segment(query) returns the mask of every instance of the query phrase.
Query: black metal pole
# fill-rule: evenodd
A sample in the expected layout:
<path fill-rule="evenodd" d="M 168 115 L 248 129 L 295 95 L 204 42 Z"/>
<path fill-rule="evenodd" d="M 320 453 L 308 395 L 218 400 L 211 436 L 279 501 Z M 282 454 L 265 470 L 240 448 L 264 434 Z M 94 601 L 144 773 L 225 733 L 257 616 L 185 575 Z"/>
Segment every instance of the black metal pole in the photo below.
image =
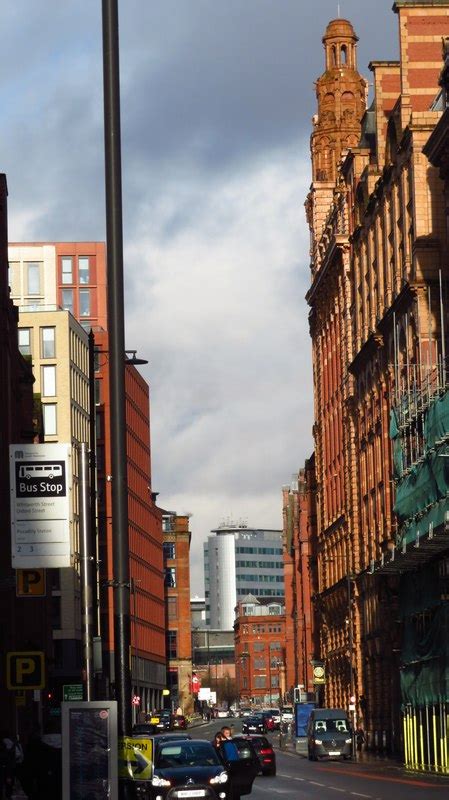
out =
<path fill-rule="evenodd" d="M 110 382 L 112 489 L 112 518 L 114 585 L 115 688 L 118 705 L 118 732 L 121 737 L 131 734 L 130 613 L 129 551 L 128 532 L 125 392 L 124 292 L 123 275 L 122 203 L 119 69 L 118 7 L 116 0 L 102 0 L 105 152 L 107 246 L 108 315 Z"/>
<path fill-rule="evenodd" d="M 82 611 L 83 660 L 85 693 L 86 701 L 94 700 L 93 671 L 93 616 L 92 591 L 93 557 L 91 547 L 90 514 L 90 495 L 88 447 L 87 443 L 81 443 L 78 448 L 79 464 L 79 518 L 80 526 L 79 535 Z"/>
<path fill-rule="evenodd" d="M 99 624 L 98 569 L 98 549 L 96 495 L 97 487 L 96 481 L 97 477 L 96 472 L 96 414 L 95 391 L 95 338 L 92 328 L 89 333 L 89 446 L 90 501 L 90 518 L 91 552 L 95 560 L 93 571 L 92 596 L 93 616 L 92 632 L 94 637 L 98 637 L 100 634 Z"/>

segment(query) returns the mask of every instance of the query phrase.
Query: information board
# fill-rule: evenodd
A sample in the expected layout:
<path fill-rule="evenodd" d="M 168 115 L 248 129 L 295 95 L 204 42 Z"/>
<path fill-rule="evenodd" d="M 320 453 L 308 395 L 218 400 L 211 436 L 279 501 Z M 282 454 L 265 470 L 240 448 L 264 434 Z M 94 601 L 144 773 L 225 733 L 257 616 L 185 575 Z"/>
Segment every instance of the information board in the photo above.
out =
<path fill-rule="evenodd" d="M 71 448 L 69 444 L 50 443 L 46 444 L 25 444 L 10 445 L 11 536 L 12 556 L 12 568 L 17 569 L 70 567 L 72 562 L 71 532 L 72 524 L 72 479 Z"/>
<path fill-rule="evenodd" d="M 63 783 L 63 800 L 105 800 L 118 800 L 117 743 L 117 705 L 115 701 L 72 702 L 62 702 Z"/>

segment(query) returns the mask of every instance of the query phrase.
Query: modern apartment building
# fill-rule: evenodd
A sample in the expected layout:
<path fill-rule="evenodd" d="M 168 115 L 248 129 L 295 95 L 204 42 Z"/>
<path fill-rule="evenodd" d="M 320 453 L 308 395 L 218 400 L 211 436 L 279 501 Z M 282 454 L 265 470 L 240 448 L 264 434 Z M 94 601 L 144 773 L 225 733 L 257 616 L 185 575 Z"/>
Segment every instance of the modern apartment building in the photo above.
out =
<path fill-rule="evenodd" d="M 43 417 L 43 441 L 72 444 L 72 462 L 73 483 L 72 498 L 73 520 L 73 539 L 71 549 L 74 555 L 73 568 L 47 570 L 47 591 L 51 592 L 51 623 L 53 643 L 52 665 L 50 674 L 52 689 L 79 680 L 82 669 L 79 558 L 78 446 L 82 443 L 89 443 L 89 369 L 88 334 L 69 312 L 46 305 L 43 311 L 28 310 L 34 306 L 19 307 L 19 347 L 21 354 L 31 360 L 35 379 L 34 392 L 40 397 Z"/>
<path fill-rule="evenodd" d="M 89 379 L 95 382 L 95 414 L 97 479 L 100 609 L 96 616 L 103 647 L 103 677 L 98 690 L 108 697 L 114 682 L 113 651 L 114 647 L 113 616 L 112 512 L 110 445 L 110 423 L 106 272 L 106 250 L 103 242 L 77 242 L 41 243 L 31 242 L 9 244 L 9 274 L 12 299 L 22 310 L 22 317 L 32 310 L 44 314 L 47 308 L 60 308 L 79 320 L 79 328 L 94 332 L 95 365 Z M 161 513 L 157 508 L 151 486 L 151 461 L 149 419 L 149 387 L 135 367 L 127 363 L 125 375 L 128 469 L 130 572 L 133 590 L 131 600 L 132 678 L 134 695 L 141 698 L 141 708 L 149 708 L 159 705 L 166 682 L 165 665 L 165 632 Z M 49 397 L 44 400 L 47 436 L 60 441 L 62 419 L 57 403 Z M 22 324 L 21 346 L 24 351 L 41 347 L 40 333 L 28 330 L 27 316 Z M 38 366 L 42 381 L 51 381 L 53 365 L 51 361 Z M 51 425 L 58 432 L 50 435 Z M 77 392 L 77 379 L 72 390 Z"/>
<path fill-rule="evenodd" d="M 282 531 L 274 530 L 250 528 L 244 523 L 234 524 L 230 521 L 213 530 L 204 545 L 204 566 L 206 609 L 206 624 L 215 629 L 230 630 L 234 627 L 236 603 L 248 593 L 258 597 L 284 597 L 284 587 Z"/>
<path fill-rule="evenodd" d="M 59 243 L 10 243 L 8 248 L 9 258 L 11 297 L 17 306 L 33 306 L 37 309 L 44 305 L 56 305 L 69 311 L 88 330 L 107 329 L 106 258 L 105 244 L 101 242 L 77 242 Z"/>

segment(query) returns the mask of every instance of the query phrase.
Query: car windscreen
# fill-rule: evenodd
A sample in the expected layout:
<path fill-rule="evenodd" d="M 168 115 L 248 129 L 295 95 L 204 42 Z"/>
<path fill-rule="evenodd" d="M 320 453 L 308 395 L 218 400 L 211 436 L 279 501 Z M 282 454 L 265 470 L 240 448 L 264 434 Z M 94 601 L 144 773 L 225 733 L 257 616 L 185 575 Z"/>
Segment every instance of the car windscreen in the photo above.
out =
<path fill-rule="evenodd" d="M 211 744 L 207 742 L 202 743 L 194 743 L 187 741 L 180 740 L 173 743 L 161 744 L 156 757 L 155 767 L 161 769 L 166 769 L 172 767 L 195 766 L 211 766 L 220 765 L 220 761 L 217 754 Z"/>
<path fill-rule="evenodd" d="M 320 733 L 348 733 L 349 731 L 347 720 L 343 719 L 328 719 L 324 720 L 316 720 L 314 724 L 314 728 L 315 732 Z"/>

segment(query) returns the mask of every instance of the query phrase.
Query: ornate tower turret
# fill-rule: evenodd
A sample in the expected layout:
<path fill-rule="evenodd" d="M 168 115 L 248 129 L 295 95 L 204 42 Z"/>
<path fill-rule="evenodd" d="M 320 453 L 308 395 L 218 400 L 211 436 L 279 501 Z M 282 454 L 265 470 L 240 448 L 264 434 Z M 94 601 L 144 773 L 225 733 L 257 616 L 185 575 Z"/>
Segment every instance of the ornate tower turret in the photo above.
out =
<path fill-rule="evenodd" d="M 325 71 L 316 83 L 316 92 L 318 103 L 318 113 L 313 120 L 314 128 L 311 138 L 311 149 L 313 176 L 313 181 L 333 182 L 337 181 L 337 167 L 344 150 L 358 145 L 360 137 L 360 122 L 366 107 L 367 83 L 357 70 L 356 45 L 358 39 L 350 22 L 344 19 L 334 19 L 328 25 L 322 41 L 325 49 Z"/>

